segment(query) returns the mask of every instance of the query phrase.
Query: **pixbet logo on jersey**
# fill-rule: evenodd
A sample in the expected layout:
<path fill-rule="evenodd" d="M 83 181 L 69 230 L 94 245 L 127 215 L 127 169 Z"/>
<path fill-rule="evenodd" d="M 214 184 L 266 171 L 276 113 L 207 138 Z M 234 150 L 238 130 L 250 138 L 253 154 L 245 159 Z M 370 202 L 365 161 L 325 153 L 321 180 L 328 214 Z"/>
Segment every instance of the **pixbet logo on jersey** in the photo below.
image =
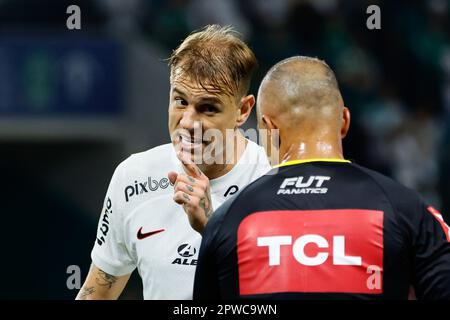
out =
<path fill-rule="evenodd" d="M 132 185 L 126 186 L 124 190 L 126 202 L 128 202 L 131 197 L 145 193 L 147 193 L 150 191 L 156 191 L 158 188 L 165 189 L 170 185 L 172 185 L 168 179 L 167 178 L 163 178 L 159 180 L 153 180 L 152 177 L 148 177 L 147 181 L 141 182 L 139 182 L 135 181 L 134 185 Z"/>
<path fill-rule="evenodd" d="M 276 195 L 283 194 L 323 194 L 327 193 L 328 189 L 322 187 L 324 181 L 329 181 L 331 178 L 328 176 L 311 176 L 307 178 L 302 176 L 297 177 L 293 177 L 284 179 Z"/>
<path fill-rule="evenodd" d="M 197 252 L 196 248 L 186 243 L 179 246 L 177 250 L 179 256 L 183 257 L 181 258 L 175 258 L 172 264 L 189 265 L 193 265 L 193 266 L 197 265 L 197 259 L 193 259 L 192 257 L 195 256 L 196 252 Z"/>
<path fill-rule="evenodd" d="M 258 212 L 250 215 L 241 222 L 238 231 L 238 266 L 240 294 L 245 295 L 285 292 L 329 292 L 378 294 L 382 293 L 383 253 L 383 212 L 371 210 L 295 210 Z M 373 272 L 377 272 L 377 277 L 373 277 Z"/>

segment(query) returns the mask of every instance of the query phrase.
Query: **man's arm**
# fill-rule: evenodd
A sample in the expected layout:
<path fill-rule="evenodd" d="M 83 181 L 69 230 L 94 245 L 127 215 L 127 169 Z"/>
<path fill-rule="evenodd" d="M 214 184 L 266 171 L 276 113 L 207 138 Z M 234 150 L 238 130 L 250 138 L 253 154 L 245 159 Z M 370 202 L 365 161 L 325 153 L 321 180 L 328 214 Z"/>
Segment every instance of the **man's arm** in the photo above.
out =
<path fill-rule="evenodd" d="M 417 236 L 415 241 L 414 268 L 414 273 L 413 282 L 418 299 L 450 299 L 450 228 L 444 221 L 442 216 L 437 210 L 430 206 L 423 205 L 420 223 L 417 229 Z"/>
<path fill-rule="evenodd" d="M 117 300 L 125 287 L 130 277 L 131 273 L 126 275 L 120 276 L 114 276 L 107 273 L 92 264 L 91 268 L 85 281 L 76 298 L 76 300 Z"/>
<path fill-rule="evenodd" d="M 124 227 L 123 216 L 125 213 L 123 207 L 123 196 L 121 192 L 123 190 L 124 172 L 125 160 L 116 169 L 111 179 L 98 223 L 97 234 L 91 254 L 92 264 L 87 277 L 83 285 L 76 298 L 77 300 L 98 299 L 117 299 L 122 292 L 131 274 L 135 268 L 135 257 L 128 251 L 126 238 L 124 234 Z"/>

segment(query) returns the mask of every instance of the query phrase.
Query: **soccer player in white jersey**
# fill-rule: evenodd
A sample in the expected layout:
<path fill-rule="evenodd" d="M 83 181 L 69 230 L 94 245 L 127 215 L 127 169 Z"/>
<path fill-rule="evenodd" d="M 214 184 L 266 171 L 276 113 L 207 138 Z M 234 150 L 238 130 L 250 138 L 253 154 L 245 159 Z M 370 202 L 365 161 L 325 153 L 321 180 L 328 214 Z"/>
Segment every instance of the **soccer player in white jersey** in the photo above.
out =
<path fill-rule="evenodd" d="M 137 268 L 143 282 L 144 299 L 192 299 L 193 283 L 202 230 L 213 210 L 243 187 L 268 171 L 270 167 L 263 148 L 245 138 L 238 129 L 247 120 L 255 101 L 254 96 L 248 94 L 251 74 L 257 63 L 254 54 L 232 29 L 215 26 L 209 26 L 198 32 L 191 34 L 173 53 L 170 59 L 170 80 L 169 131 L 173 142 L 131 156 L 120 164 L 114 172 L 105 199 L 99 222 L 97 237 L 91 254 L 92 267 L 76 299 L 118 299 L 132 272 Z M 221 134 L 212 139 L 205 137 L 208 130 Z M 196 130 L 203 132 L 199 137 Z"/>

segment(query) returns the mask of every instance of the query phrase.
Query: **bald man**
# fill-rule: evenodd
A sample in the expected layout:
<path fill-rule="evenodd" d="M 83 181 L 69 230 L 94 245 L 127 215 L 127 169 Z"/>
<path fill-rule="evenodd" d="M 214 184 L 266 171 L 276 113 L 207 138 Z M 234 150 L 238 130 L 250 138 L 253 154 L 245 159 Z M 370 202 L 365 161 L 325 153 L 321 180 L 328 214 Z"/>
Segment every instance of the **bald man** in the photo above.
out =
<path fill-rule="evenodd" d="M 282 162 L 266 175 L 252 183 L 224 204 L 213 214 L 204 231 L 195 278 L 194 299 L 270 298 L 275 299 L 407 299 L 410 286 L 414 287 L 417 298 L 432 299 L 450 299 L 450 231 L 438 211 L 421 200 L 417 194 L 386 177 L 344 159 L 341 141 L 349 130 L 350 114 L 343 102 L 334 73 L 325 62 L 309 57 L 294 57 L 276 64 L 263 79 L 259 92 L 257 104 L 259 127 L 273 130 L 270 148 L 278 148 Z"/>

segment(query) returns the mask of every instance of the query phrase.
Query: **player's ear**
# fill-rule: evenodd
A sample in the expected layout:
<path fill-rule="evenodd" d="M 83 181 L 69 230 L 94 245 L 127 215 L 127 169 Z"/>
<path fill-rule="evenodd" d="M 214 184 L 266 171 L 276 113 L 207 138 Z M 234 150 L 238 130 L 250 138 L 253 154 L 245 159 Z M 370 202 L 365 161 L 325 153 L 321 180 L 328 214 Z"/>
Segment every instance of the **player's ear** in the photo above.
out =
<path fill-rule="evenodd" d="M 351 118 L 350 112 L 348 108 L 347 107 L 343 107 L 342 116 L 341 135 L 341 139 L 344 139 L 346 136 L 349 130 Z"/>
<path fill-rule="evenodd" d="M 280 141 L 279 129 L 275 122 L 268 116 L 266 115 L 262 115 L 262 121 L 265 125 L 266 129 L 268 130 L 268 134 L 272 142 L 272 144 L 278 148 L 281 142 Z"/>
<path fill-rule="evenodd" d="M 281 142 L 280 134 L 279 133 L 279 129 L 275 122 L 267 115 L 262 114 L 260 120 L 261 123 L 267 131 L 264 131 L 267 138 L 263 139 L 265 146 L 266 153 L 268 157 L 271 164 L 275 165 L 279 163 L 279 153 Z"/>
<path fill-rule="evenodd" d="M 261 117 L 261 120 L 267 130 L 268 128 L 269 132 L 271 130 L 275 130 L 279 128 L 276 125 L 269 116 L 263 114 Z"/>
<path fill-rule="evenodd" d="M 258 109 L 258 118 L 259 140 L 261 144 L 264 148 L 268 159 L 271 165 L 275 165 L 279 164 L 279 146 L 280 144 L 279 131 L 276 125 L 269 116 L 261 113 L 261 109 Z"/>
<path fill-rule="evenodd" d="M 238 114 L 236 123 L 237 127 L 239 127 L 244 124 L 247 120 L 255 103 L 255 97 L 252 95 L 247 95 L 240 100 L 240 106 L 238 110 L 237 109 Z"/>

